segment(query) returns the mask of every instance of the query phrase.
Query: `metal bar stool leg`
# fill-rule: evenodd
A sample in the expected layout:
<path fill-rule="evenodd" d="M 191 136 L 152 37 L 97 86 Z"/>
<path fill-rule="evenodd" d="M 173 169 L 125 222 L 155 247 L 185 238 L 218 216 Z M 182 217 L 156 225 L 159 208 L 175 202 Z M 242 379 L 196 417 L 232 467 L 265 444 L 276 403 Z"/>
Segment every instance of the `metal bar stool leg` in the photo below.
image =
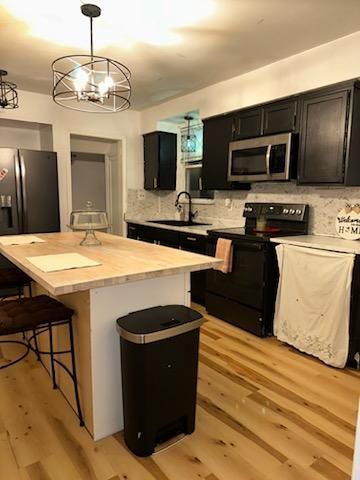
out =
<path fill-rule="evenodd" d="M 77 374 L 76 367 L 75 353 L 74 346 L 74 338 L 73 331 L 72 320 L 70 317 L 68 326 L 69 326 L 70 351 L 71 355 L 72 367 L 74 387 L 74 390 L 78 414 L 80 422 L 80 426 L 84 426 L 84 422 L 81 408 L 80 403 L 78 388 Z"/>
<path fill-rule="evenodd" d="M 57 389 L 56 379 L 55 374 L 55 367 L 54 356 L 53 339 L 53 335 L 52 326 L 50 322 L 49 325 L 49 335 L 50 351 L 51 371 L 52 378 L 53 384 L 53 389 Z"/>
<path fill-rule="evenodd" d="M 18 285 L 17 289 L 18 291 L 18 300 L 21 301 L 22 297 L 22 289 L 21 285 Z M 24 330 L 22 333 L 22 339 L 25 340 L 26 340 L 26 336 Z"/>
<path fill-rule="evenodd" d="M 35 352 L 37 359 L 37 361 L 39 361 L 41 360 L 40 357 L 38 344 L 36 328 L 32 330 L 33 333 Z"/>

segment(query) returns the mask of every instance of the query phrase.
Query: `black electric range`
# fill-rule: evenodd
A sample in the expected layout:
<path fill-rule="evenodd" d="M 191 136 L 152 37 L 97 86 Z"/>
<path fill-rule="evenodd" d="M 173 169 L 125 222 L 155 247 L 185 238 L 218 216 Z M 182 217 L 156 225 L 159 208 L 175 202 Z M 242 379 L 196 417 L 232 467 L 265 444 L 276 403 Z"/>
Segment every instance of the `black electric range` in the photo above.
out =
<path fill-rule="evenodd" d="M 208 312 L 230 323 L 261 337 L 271 335 L 273 331 L 273 320 L 278 279 L 278 270 L 274 244 L 269 239 L 279 236 L 284 236 L 306 234 L 308 230 L 309 205 L 300 204 L 259 203 L 245 203 L 243 215 L 245 219 L 245 228 L 231 228 L 212 230 L 208 230 L 207 254 L 215 255 L 217 238 L 227 238 L 233 241 L 233 261 L 231 273 L 224 274 L 216 270 L 211 270 L 207 272 L 205 305 Z M 260 217 L 267 222 L 264 230 L 260 232 L 256 230 L 257 221 Z"/>

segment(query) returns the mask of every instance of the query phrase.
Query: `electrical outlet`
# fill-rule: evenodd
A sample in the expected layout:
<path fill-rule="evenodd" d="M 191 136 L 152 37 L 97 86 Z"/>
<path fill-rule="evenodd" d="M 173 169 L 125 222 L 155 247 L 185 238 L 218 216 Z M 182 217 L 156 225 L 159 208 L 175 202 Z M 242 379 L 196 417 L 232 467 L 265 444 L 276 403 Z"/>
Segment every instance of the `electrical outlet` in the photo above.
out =
<path fill-rule="evenodd" d="M 140 202 L 141 201 L 145 200 L 145 191 L 141 190 L 140 189 L 137 193 L 137 198 Z"/>
<path fill-rule="evenodd" d="M 225 201 L 225 206 L 230 210 L 232 210 L 232 199 L 230 198 L 226 198 Z"/>

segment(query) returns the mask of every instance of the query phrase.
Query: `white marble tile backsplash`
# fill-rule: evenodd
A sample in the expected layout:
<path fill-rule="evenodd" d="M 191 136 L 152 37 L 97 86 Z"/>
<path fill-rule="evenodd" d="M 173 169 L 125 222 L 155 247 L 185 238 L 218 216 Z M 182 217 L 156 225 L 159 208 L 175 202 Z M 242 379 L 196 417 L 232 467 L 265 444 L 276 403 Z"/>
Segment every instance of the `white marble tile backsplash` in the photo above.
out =
<path fill-rule="evenodd" d="M 337 212 L 347 203 L 360 203 L 360 187 L 324 187 L 298 186 L 294 183 L 261 183 L 253 185 L 251 191 L 216 191 L 214 204 L 204 205 L 198 204 L 194 205 L 194 210 L 198 210 L 199 214 L 197 219 L 211 223 L 218 219 L 233 220 L 237 223 L 242 222 L 242 213 L 245 202 L 281 202 L 306 203 L 310 205 L 310 216 L 309 233 L 329 235 L 335 235 L 334 223 Z M 152 192 L 146 191 L 144 200 L 138 200 L 138 190 L 128 190 L 128 201 L 127 218 L 150 219 L 176 218 L 176 210 L 174 206 L 176 196 L 176 192 Z M 231 206 L 227 207 L 225 203 L 225 199 L 231 199 Z"/>

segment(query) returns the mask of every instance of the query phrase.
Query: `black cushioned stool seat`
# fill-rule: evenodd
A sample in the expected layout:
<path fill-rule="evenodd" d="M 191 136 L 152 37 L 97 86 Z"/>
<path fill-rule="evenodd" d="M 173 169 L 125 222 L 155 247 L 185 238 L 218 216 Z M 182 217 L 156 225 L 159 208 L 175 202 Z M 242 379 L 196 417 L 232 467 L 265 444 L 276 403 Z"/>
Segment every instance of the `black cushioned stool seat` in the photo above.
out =
<path fill-rule="evenodd" d="M 58 301 L 45 295 L 29 298 L 25 298 L 20 301 L 16 300 L 11 300 L 0 304 L 0 335 L 5 335 L 33 330 L 35 327 L 64 320 L 71 318 L 74 312 Z"/>
<path fill-rule="evenodd" d="M 53 384 L 53 389 L 57 389 L 56 372 L 55 365 L 62 367 L 70 377 L 74 385 L 74 391 L 78 414 L 81 426 L 84 425 L 78 390 L 72 321 L 73 310 L 67 307 L 60 302 L 52 298 L 45 295 L 41 295 L 36 297 L 22 298 L 15 300 L 10 300 L 0 303 L 0 336 L 5 336 L 18 333 L 23 333 L 23 341 L 16 339 L 8 339 L 0 340 L 0 343 L 20 344 L 25 348 L 25 352 L 18 358 L 0 366 L 0 370 L 11 366 L 22 360 L 31 350 L 36 354 L 39 361 L 42 361 L 41 355 L 50 355 L 50 362 L 51 376 Z M 57 351 L 54 348 L 53 328 L 60 326 L 67 326 L 69 335 L 68 340 L 69 344 L 69 348 L 65 350 Z M 49 351 L 40 350 L 38 347 L 37 337 L 47 332 L 49 336 Z M 55 356 L 69 354 L 71 357 L 71 368 Z M 28 338 L 25 336 L 25 332 L 31 331 L 32 335 Z"/>

